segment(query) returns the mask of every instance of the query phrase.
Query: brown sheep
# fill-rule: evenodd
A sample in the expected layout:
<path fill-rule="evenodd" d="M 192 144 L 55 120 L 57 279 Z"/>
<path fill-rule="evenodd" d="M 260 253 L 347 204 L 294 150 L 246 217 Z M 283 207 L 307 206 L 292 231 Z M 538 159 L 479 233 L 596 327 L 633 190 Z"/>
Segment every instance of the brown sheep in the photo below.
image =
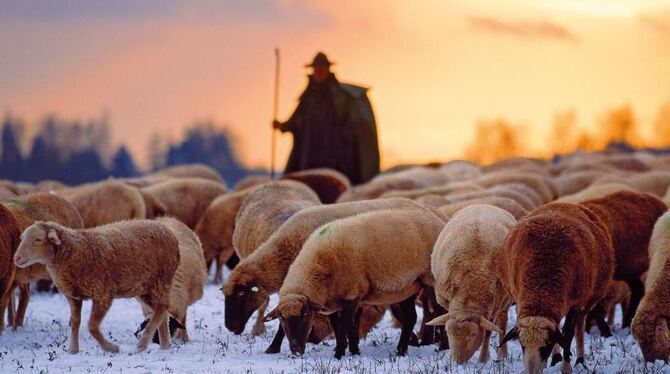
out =
<path fill-rule="evenodd" d="M 411 190 L 426 187 L 418 181 L 407 178 L 396 177 L 396 178 L 385 180 L 382 182 L 375 182 L 371 181 L 364 184 L 353 186 L 342 194 L 337 201 L 339 203 L 375 199 L 387 192 L 397 190 Z"/>
<path fill-rule="evenodd" d="M 528 214 L 529 210 L 525 209 L 515 201 L 509 198 L 493 196 L 484 197 L 461 201 L 444 205 L 438 208 L 439 211 L 449 217 L 452 217 L 457 212 L 465 207 L 477 204 L 483 204 L 492 205 L 502 209 L 510 213 L 517 220 Z"/>
<path fill-rule="evenodd" d="M 84 228 L 84 222 L 76 207 L 65 199 L 57 195 L 49 193 L 39 193 L 27 195 L 4 202 L 4 206 L 11 212 L 16 221 L 18 230 L 22 232 L 36 221 L 45 220 L 52 221 L 73 228 Z M 12 290 L 19 287 L 19 299 L 18 308 L 10 323 L 15 328 L 22 326 L 30 297 L 30 282 L 42 280 L 49 280 L 50 277 L 43 264 L 36 264 L 26 268 L 17 269 Z M 14 314 L 13 308 L 10 308 L 10 313 Z"/>
<path fill-rule="evenodd" d="M 554 200 L 557 196 L 554 186 L 550 183 L 548 178 L 544 178 L 536 175 L 522 173 L 511 171 L 503 171 L 505 172 L 500 172 L 485 174 L 478 178 L 475 182 L 484 187 L 491 187 L 496 185 L 509 184 L 522 184 L 528 187 L 537 193 L 541 199 L 541 203 L 546 203 Z"/>
<path fill-rule="evenodd" d="M 558 192 L 558 197 L 574 194 L 586 188 L 594 182 L 595 180 L 604 175 L 604 173 L 600 171 L 581 171 L 567 174 L 562 174 L 553 178 L 552 181 Z"/>
<path fill-rule="evenodd" d="M 138 297 L 152 308 L 152 316 L 137 346 L 141 352 L 147 348 L 149 340 L 158 329 L 162 349 L 168 349 L 170 342 L 167 320 L 173 278 L 180 261 L 178 240 L 164 224 L 147 220 L 130 220 L 82 230 L 73 230 L 52 222 L 37 222 L 24 231 L 20 245 L 14 257 L 15 264 L 22 269 L 38 262 L 45 265 L 53 281 L 69 301 L 71 312 L 71 336 L 69 352 L 76 354 L 79 350 L 79 328 L 81 320 L 81 309 L 83 300 L 92 298 L 93 304 L 88 326 L 90 332 L 104 351 L 118 353 L 119 347 L 105 339 L 99 327 L 114 298 Z"/>
<path fill-rule="evenodd" d="M 406 190 L 393 190 L 383 193 L 380 197 L 384 198 L 399 197 L 414 199 L 418 197 L 430 194 L 442 195 L 459 194 L 481 191 L 483 190 L 483 188 L 471 182 L 459 182 L 455 183 L 451 183 L 443 185 L 437 185 L 418 189 Z"/>
<path fill-rule="evenodd" d="M 4 187 L 0 186 L 0 201 L 4 201 L 8 199 L 10 199 L 17 196 L 17 194 L 16 194 L 10 190 Z"/>
<path fill-rule="evenodd" d="M 633 189 L 627 184 L 619 183 L 608 183 L 604 184 L 592 185 L 573 194 L 563 196 L 557 200 L 558 202 L 573 203 L 579 203 L 590 200 L 603 197 L 616 192 Z"/>
<path fill-rule="evenodd" d="M 532 374 L 541 373 L 555 344 L 560 344 L 564 351 L 562 372 L 571 372 L 570 357 L 570 346 L 575 333 L 577 337 L 577 364 L 584 364 L 584 335 L 586 315 L 606 293 L 614 270 L 614 251 L 607 227 L 597 215 L 581 205 L 562 203 L 550 203 L 536 209 L 517 223 L 507 237 L 498 265 L 498 271 L 502 284 L 516 302 L 518 307 L 517 325 L 505 335 L 501 344 L 513 339 L 518 339 L 524 349 L 523 358 L 526 373 Z M 562 317 L 566 317 L 562 334 L 558 327 Z M 557 354 L 552 360 L 552 364 L 560 359 Z"/>
<path fill-rule="evenodd" d="M 0 205 L 0 334 L 4 329 L 4 323 L 5 311 L 9 304 L 10 299 L 13 295 L 13 285 L 16 268 L 13 262 L 13 257 L 20 240 L 20 230 L 18 224 L 10 211 L 2 205 Z"/>
<path fill-rule="evenodd" d="M 268 182 L 272 181 L 273 179 L 266 175 L 252 175 L 243 178 L 236 183 L 233 188 L 233 191 L 241 191 L 246 189 L 250 187 L 261 185 Z"/>
<path fill-rule="evenodd" d="M 302 248 L 303 244 L 315 229 L 328 222 L 362 213 L 384 209 L 426 209 L 408 199 L 382 199 L 316 206 L 304 209 L 290 218 L 255 251 L 248 257 L 242 260 L 231 272 L 222 289 L 225 299 L 225 327 L 236 334 L 242 334 L 246 324 L 255 310 L 261 309 L 254 330 L 261 332 L 264 306 L 269 296 L 279 291 L 290 266 Z M 279 343 L 274 342 L 268 349 L 269 352 L 279 352 Z"/>
<path fill-rule="evenodd" d="M 670 355 L 670 330 L 668 326 L 668 317 L 670 310 L 670 213 L 666 213 L 655 222 L 649 245 L 650 265 L 646 280 L 646 293 L 640 304 L 631 326 L 631 333 L 638 342 L 644 357 L 646 361 L 663 360 L 667 362 Z"/>
<path fill-rule="evenodd" d="M 461 194 L 449 195 L 446 197 L 450 203 L 454 203 L 466 200 L 470 200 L 478 198 L 489 197 L 502 197 L 510 199 L 521 205 L 523 209 L 530 211 L 539 205 L 528 197 L 532 195 L 532 191 L 525 195 L 516 191 L 508 186 L 497 186 L 481 191 Z"/>
<path fill-rule="evenodd" d="M 227 192 L 225 185 L 211 180 L 198 178 L 180 178 L 178 179 L 172 179 L 142 188 L 143 192 L 153 197 L 164 205 L 167 209 L 166 214 L 174 217 L 186 224 L 189 228 L 194 229 L 198 221 L 209 205 L 215 198 Z"/>
<path fill-rule="evenodd" d="M 622 281 L 612 281 L 606 295 L 594 308 L 587 316 L 586 323 L 586 332 L 589 332 L 592 326 L 596 325 L 600 332 L 601 336 L 606 337 L 612 336 L 610 326 L 614 326 L 614 318 L 616 305 L 621 304 L 622 312 L 622 316 L 626 313 L 630 299 L 631 294 L 630 289 L 626 283 Z"/>
<path fill-rule="evenodd" d="M 137 190 L 139 191 L 144 201 L 145 209 L 145 219 L 153 219 L 159 217 L 165 216 L 167 213 L 167 208 L 163 203 L 153 196 L 143 190 L 138 188 Z"/>
<path fill-rule="evenodd" d="M 170 314 L 170 335 L 185 342 L 189 340 L 187 329 L 176 327 L 180 325 L 186 326 L 187 308 L 202 298 L 205 283 L 207 276 L 205 269 L 205 262 L 201 245 L 199 240 L 195 233 L 178 220 L 164 216 L 156 221 L 164 225 L 177 237 L 179 245 L 179 265 L 175 273 L 170 294 L 170 305 L 168 310 Z M 146 317 L 151 317 L 151 307 L 141 302 L 143 312 Z M 154 335 L 154 342 L 159 343 L 158 335 Z M 147 325 L 150 318 L 143 323 L 143 327 Z"/>
<path fill-rule="evenodd" d="M 128 219 L 141 219 L 145 218 L 145 202 L 140 193 L 136 188 L 129 186 L 123 182 L 114 180 L 105 181 L 93 183 L 58 191 L 58 195 L 62 196 L 72 203 L 79 211 L 84 221 L 85 227 L 89 228 Z"/>
<path fill-rule="evenodd" d="M 217 171 L 207 165 L 201 164 L 185 164 L 183 165 L 179 165 L 171 166 L 154 172 L 145 177 L 152 178 L 157 176 L 157 179 L 166 178 L 196 178 L 205 179 L 222 184 L 224 183 L 223 179 Z"/>
<path fill-rule="evenodd" d="M 665 203 L 653 195 L 631 191 L 620 191 L 601 198 L 587 201 L 580 203 L 598 216 L 605 224 L 611 237 L 615 252 L 616 264 L 614 279 L 626 282 L 631 290 L 631 297 L 629 307 L 624 316 L 622 324 L 623 328 L 629 327 L 640 301 L 644 294 L 644 286 L 640 278 L 649 268 L 648 246 L 654 225 L 659 217 L 667 210 Z"/>
<path fill-rule="evenodd" d="M 430 270 L 430 257 L 432 248 L 444 225 L 444 220 L 427 210 L 382 210 L 357 215 L 328 223 L 315 230 L 307 240 L 289 270 L 280 291 L 280 301 L 276 308 L 267 315 L 266 321 L 279 318 L 281 331 L 286 334 L 291 351 L 302 356 L 315 314 L 319 313 L 328 314 L 335 329 L 336 341 L 335 358 L 341 358 L 348 344 L 350 353 L 359 355 L 359 305 L 385 305 L 399 303 L 403 314 L 402 328 L 397 350 L 398 355 L 405 355 L 416 318 L 415 299 L 420 290 L 433 287 L 434 280 Z"/>
<path fill-rule="evenodd" d="M 251 192 L 243 201 L 237 213 L 232 241 L 236 253 L 240 259 L 244 259 L 254 251 L 275 231 L 294 214 L 303 209 L 320 204 L 319 198 L 315 192 L 307 186 L 301 183 L 293 181 L 278 181 L 265 184 Z"/>
<path fill-rule="evenodd" d="M 243 200 L 259 186 L 253 186 L 245 190 L 233 192 L 221 195 L 212 201 L 201 217 L 196 226 L 195 231 L 201 241 L 203 247 L 205 262 L 210 265 L 216 259 L 216 271 L 214 279 L 214 283 L 220 283 L 222 279 L 222 266 L 235 254 L 233 244 L 233 235 L 235 228 L 236 217 Z"/>
<path fill-rule="evenodd" d="M 339 197 L 345 191 L 351 187 L 349 179 L 343 174 L 333 169 L 325 168 L 318 168 L 293 172 L 284 175 L 282 179 L 292 180 L 304 183 L 317 193 L 322 203 L 329 204 L 336 202 Z"/>

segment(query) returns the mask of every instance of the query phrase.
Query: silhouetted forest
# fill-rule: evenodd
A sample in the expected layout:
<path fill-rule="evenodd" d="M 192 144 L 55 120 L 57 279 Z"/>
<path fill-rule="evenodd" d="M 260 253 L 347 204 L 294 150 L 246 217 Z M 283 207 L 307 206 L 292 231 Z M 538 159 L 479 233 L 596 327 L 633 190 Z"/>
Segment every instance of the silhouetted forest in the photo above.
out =
<path fill-rule="evenodd" d="M 47 179 L 60 181 L 67 184 L 74 185 L 114 177 L 133 177 L 141 174 L 133 156 L 123 144 L 112 150 L 109 140 L 109 124 L 105 118 L 82 122 L 65 120 L 54 116 L 45 117 L 37 125 L 35 134 L 29 139 L 25 139 L 26 125 L 21 119 L 6 114 L 3 121 L 1 133 L 0 166 L 0 179 L 8 179 L 17 181 L 34 182 Z M 240 161 L 231 142 L 231 136 L 227 129 L 218 127 L 211 123 L 197 123 L 188 128 L 181 142 L 162 144 L 154 139 L 149 143 L 150 157 L 150 171 L 169 166 L 191 163 L 203 163 L 216 169 L 230 185 L 247 175 L 268 173 L 261 169 L 248 169 Z"/>

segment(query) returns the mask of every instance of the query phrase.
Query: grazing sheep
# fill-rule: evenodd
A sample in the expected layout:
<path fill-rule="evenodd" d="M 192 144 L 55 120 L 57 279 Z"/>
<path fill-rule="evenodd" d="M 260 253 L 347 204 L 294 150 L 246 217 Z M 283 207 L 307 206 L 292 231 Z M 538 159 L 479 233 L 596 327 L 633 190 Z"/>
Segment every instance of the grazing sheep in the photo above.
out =
<path fill-rule="evenodd" d="M 9 210 L 15 219 L 18 231 L 22 232 L 36 221 L 43 220 L 52 221 L 69 227 L 78 229 L 84 227 L 83 219 L 75 206 L 65 199 L 57 195 L 49 193 L 37 193 L 16 198 L 3 202 L 4 206 Z M 51 279 L 44 265 L 36 264 L 29 267 L 16 270 L 12 292 L 17 286 L 19 290 L 19 297 L 18 308 L 15 315 L 9 321 L 14 328 L 22 326 L 30 297 L 30 282 Z M 10 308 L 10 314 L 14 314 L 13 308 Z"/>
<path fill-rule="evenodd" d="M 633 188 L 639 191 L 649 193 L 660 197 L 664 196 L 670 184 L 670 173 L 666 171 L 652 171 L 633 175 L 632 175 L 629 182 Z"/>
<path fill-rule="evenodd" d="M 264 175 L 254 175 L 248 176 L 243 178 L 236 183 L 233 188 L 233 191 L 240 191 L 248 189 L 250 187 L 256 186 L 272 181 L 271 177 Z"/>
<path fill-rule="evenodd" d="M 167 320 L 173 278 L 180 261 L 178 240 L 164 224 L 147 220 L 132 220 L 119 222 L 84 230 L 73 230 L 52 222 L 37 222 L 26 229 L 14 258 L 15 263 L 20 269 L 38 263 L 45 265 L 53 281 L 69 301 L 71 312 L 71 336 L 69 352 L 76 354 L 79 350 L 79 328 L 81 320 L 81 309 L 83 300 L 92 299 L 93 305 L 88 325 L 90 332 L 105 352 L 119 352 L 118 346 L 106 340 L 100 331 L 99 326 L 114 298 L 138 297 L 152 308 L 152 316 L 138 345 L 140 352 L 147 348 L 150 339 L 158 328 L 161 348 L 168 349 L 170 341 Z"/>
<path fill-rule="evenodd" d="M 128 219 L 141 219 L 145 218 L 145 203 L 143 197 L 137 189 L 128 185 L 123 182 L 114 180 L 93 183 L 58 191 L 58 194 L 62 196 L 72 203 L 79 211 L 84 221 L 85 228 L 89 228 Z"/>
<path fill-rule="evenodd" d="M 533 194 L 531 191 L 525 195 L 512 189 L 509 185 L 498 186 L 482 191 L 460 194 L 446 196 L 450 203 L 454 203 L 466 200 L 470 200 L 478 198 L 489 197 L 502 197 L 510 199 L 521 205 L 523 209 L 530 211 L 539 205 L 528 198 Z"/>
<path fill-rule="evenodd" d="M 558 196 L 561 197 L 574 194 L 586 188 L 594 182 L 595 180 L 604 175 L 604 173 L 600 171 L 582 171 L 566 174 L 562 174 L 553 178 L 552 181 L 558 193 Z"/>
<path fill-rule="evenodd" d="M 442 196 L 434 194 L 430 194 L 426 195 L 422 195 L 414 199 L 413 200 L 417 203 L 427 207 L 438 208 L 445 205 L 449 204 L 449 200 Z"/>
<path fill-rule="evenodd" d="M 667 318 L 670 312 L 670 213 L 665 213 L 655 223 L 649 245 L 650 265 L 645 284 L 646 293 L 640 304 L 631 326 L 632 334 L 639 344 L 645 360 L 651 362 L 658 360 L 667 361 L 670 355 L 670 331 Z"/>
<path fill-rule="evenodd" d="M 429 194 L 444 195 L 469 193 L 472 192 L 482 191 L 483 188 L 471 182 L 458 182 L 456 183 L 451 183 L 443 185 L 436 185 L 418 189 L 406 190 L 392 190 L 384 193 L 380 196 L 381 198 L 402 197 L 413 199 Z"/>
<path fill-rule="evenodd" d="M 241 260 L 248 256 L 254 251 L 281 225 L 297 212 L 303 209 L 320 204 L 319 198 L 315 192 L 304 184 L 293 181 L 278 181 L 268 183 L 254 190 L 243 201 L 236 216 L 232 242 L 236 253 Z"/>
<path fill-rule="evenodd" d="M 143 188 L 143 192 L 153 197 L 164 205 L 167 209 L 166 214 L 174 217 L 186 224 L 189 228 L 194 229 L 198 221 L 211 202 L 217 197 L 227 192 L 226 188 L 224 184 L 206 179 L 198 178 L 181 178 L 179 179 L 173 179 L 162 182 Z"/>
<path fill-rule="evenodd" d="M 531 374 L 541 373 L 555 344 L 559 343 L 564 352 L 562 371 L 567 374 L 572 371 L 570 363 L 570 346 L 576 332 L 577 338 L 577 364 L 584 363 L 584 335 L 586 315 L 606 293 L 614 270 L 614 251 L 607 227 L 600 218 L 584 206 L 564 203 L 550 203 L 536 209 L 517 223 L 509 233 L 499 259 L 498 270 L 502 284 L 516 302 L 518 307 L 517 325 L 505 335 L 501 344 L 513 339 L 518 339 L 524 349 L 523 358 L 526 373 Z M 559 328 L 560 320 L 567 315 L 562 334 Z M 552 357 L 552 364 L 558 361 L 560 354 Z"/>
<path fill-rule="evenodd" d="M 475 182 L 484 187 L 491 187 L 504 184 L 523 184 L 537 193 L 541 199 L 540 203 L 546 203 L 554 200 L 557 196 L 557 192 L 553 189 L 553 185 L 545 178 L 535 175 L 511 171 L 503 171 L 505 172 L 500 172 L 485 174 L 478 178 Z"/>
<path fill-rule="evenodd" d="M 165 216 L 167 213 L 167 207 L 160 201 L 150 194 L 138 188 L 138 190 L 142 197 L 144 201 L 145 209 L 145 219 L 153 219 L 159 217 Z"/>
<path fill-rule="evenodd" d="M 507 312 L 512 302 L 510 295 L 502 286 L 497 275 L 497 266 L 505 239 L 516 220 L 509 212 L 491 205 L 478 204 L 463 208 L 451 218 L 440 234 L 434 247 L 431 260 L 431 268 L 435 278 L 435 291 L 437 302 L 449 312 L 427 323 L 431 325 L 445 325 L 449 340 L 452 360 L 459 364 L 465 364 L 481 345 L 480 362 L 487 362 L 489 358 L 488 348 L 491 331 L 495 331 L 502 335 L 506 327 Z M 491 321 L 504 320 L 504 324 L 497 326 Z M 506 349 L 501 349 L 498 354 L 499 358 L 506 354 Z"/>
<path fill-rule="evenodd" d="M 439 169 L 423 166 L 413 166 L 400 171 L 390 172 L 385 172 L 374 177 L 369 183 L 384 183 L 400 179 L 400 180 L 409 179 L 418 182 L 423 187 L 445 184 L 449 182 L 445 173 L 444 173 Z"/>
<path fill-rule="evenodd" d="M 477 178 L 482 174 L 480 166 L 474 163 L 469 161 L 459 160 L 455 160 L 444 164 L 439 167 L 440 171 L 444 173 L 449 181 L 464 181 Z"/>
<path fill-rule="evenodd" d="M 339 197 L 345 191 L 351 187 L 349 179 L 343 174 L 337 170 L 326 168 L 313 169 L 298 171 L 286 174 L 281 178 L 287 180 L 294 180 L 305 184 L 315 191 L 319 197 L 321 202 L 325 204 L 330 204 L 336 202 Z"/>
<path fill-rule="evenodd" d="M 629 307 L 624 316 L 622 324 L 623 328 L 629 327 L 639 303 L 644 293 L 644 286 L 640 278 L 649 268 L 648 246 L 654 225 L 657 220 L 667 209 L 663 201 L 653 195 L 631 191 L 620 191 L 601 198 L 586 201 L 581 204 L 598 216 L 605 224 L 611 237 L 615 252 L 616 266 L 613 279 L 626 282 L 631 290 L 631 297 Z"/>
<path fill-rule="evenodd" d="M 159 170 L 148 175 L 146 177 L 150 179 L 153 178 L 159 179 L 168 178 L 188 178 L 186 179 L 194 178 L 205 179 L 222 184 L 224 183 L 223 179 L 217 171 L 205 164 L 195 164 L 175 165 Z"/>
<path fill-rule="evenodd" d="M 202 298 L 205 282 L 207 277 L 202 247 L 198 238 L 193 231 L 176 219 L 164 217 L 156 220 L 168 228 L 178 240 L 179 246 L 179 264 L 174 275 L 170 297 L 170 305 L 168 310 L 170 314 L 170 335 L 185 342 L 189 340 L 187 328 L 172 328 L 181 325 L 186 326 L 187 308 Z M 142 309 L 145 316 L 150 317 L 152 308 L 142 302 Z M 158 336 L 154 335 L 154 342 L 158 343 Z M 149 318 L 143 324 L 148 324 Z M 174 323 L 174 318 L 179 323 Z"/>
<path fill-rule="evenodd" d="M 472 205 L 481 204 L 493 205 L 506 211 L 511 214 L 517 220 L 528 214 L 529 211 L 513 200 L 505 197 L 489 196 L 461 201 L 444 205 L 438 208 L 439 211 L 449 217 L 454 216 L 459 211 L 464 208 Z"/>
<path fill-rule="evenodd" d="M 205 261 L 209 265 L 216 259 L 216 271 L 214 279 L 214 283 L 220 283 L 222 278 L 222 266 L 235 254 L 233 244 L 233 234 L 235 229 L 236 217 L 243 200 L 253 192 L 258 186 L 253 186 L 245 190 L 233 192 L 221 195 L 212 201 L 201 217 L 196 226 L 195 231 L 201 241 L 203 249 Z"/>
<path fill-rule="evenodd" d="M 264 330 L 262 323 L 265 304 L 271 294 L 277 293 L 283 283 L 289 268 L 300 251 L 304 243 L 312 232 L 320 226 L 332 221 L 362 213 L 384 209 L 426 209 L 409 199 L 379 199 L 310 207 L 298 212 L 277 229 L 259 248 L 244 259 L 232 270 L 222 289 L 225 299 L 225 327 L 237 335 L 242 333 L 247 322 L 255 310 L 259 309 L 259 315 L 253 330 L 257 334 Z M 268 347 L 268 352 L 279 352 L 281 339 Z"/>
<path fill-rule="evenodd" d="M 305 345 L 315 314 L 320 313 L 328 314 L 335 329 L 336 340 L 335 357 L 339 359 L 343 356 L 348 342 L 349 350 L 353 355 L 361 353 L 358 346 L 359 305 L 385 305 L 399 303 L 403 314 L 401 334 L 397 349 L 398 355 L 405 355 L 416 319 L 415 299 L 420 290 L 432 287 L 434 282 L 430 269 L 430 258 L 433 246 L 444 225 L 444 220 L 427 210 L 385 210 L 360 214 L 328 223 L 315 230 L 307 240 L 289 270 L 280 291 L 280 300 L 278 306 L 266 316 L 265 321 L 280 318 L 281 329 L 286 335 L 292 353 L 300 355 L 304 354 Z"/>
<path fill-rule="evenodd" d="M 393 177 L 395 178 L 385 180 L 382 182 L 369 182 L 357 186 L 353 186 L 342 194 L 336 202 L 340 203 L 374 199 L 390 191 L 397 190 L 411 190 L 425 187 L 418 181 L 402 177 Z"/>
<path fill-rule="evenodd" d="M 492 173 L 523 170 L 531 170 L 543 174 L 545 169 L 548 167 L 548 161 L 536 158 L 524 157 L 510 157 L 493 163 L 482 168 L 482 171 L 486 173 Z"/>
<path fill-rule="evenodd" d="M 586 188 L 573 194 L 567 195 L 562 197 L 557 200 L 558 202 L 573 203 L 579 203 L 590 200 L 603 197 L 615 192 L 623 191 L 632 189 L 629 185 L 620 183 L 609 183 L 607 184 L 593 185 Z"/>
<path fill-rule="evenodd" d="M 61 182 L 54 180 L 42 180 L 36 184 L 31 192 L 34 193 L 45 192 L 56 191 L 69 188 L 68 186 Z"/>
<path fill-rule="evenodd" d="M 630 299 L 631 294 L 630 289 L 626 283 L 622 281 L 612 281 L 606 295 L 594 308 L 587 316 L 586 321 L 586 332 L 590 331 L 591 327 L 595 324 L 599 329 L 601 336 L 606 337 L 612 336 L 610 326 L 614 326 L 614 318 L 616 305 L 621 304 L 622 308 L 622 316 L 626 313 Z"/>
<path fill-rule="evenodd" d="M 9 304 L 10 299 L 13 295 L 13 285 L 16 268 L 13 262 L 13 257 L 20 240 L 20 230 L 18 224 L 10 211 L 2 205 L 0 205 L 0 335 L 4 329 L 4 323 L 5 311 Z"/>
<path fill-rule="evenodd" d="M 4 187 L 0 186 L 0 201 L 4 201 L 8 199 L 10 199 L 17 196 L 17 194 L 16 194 L 10 190 Z"/>

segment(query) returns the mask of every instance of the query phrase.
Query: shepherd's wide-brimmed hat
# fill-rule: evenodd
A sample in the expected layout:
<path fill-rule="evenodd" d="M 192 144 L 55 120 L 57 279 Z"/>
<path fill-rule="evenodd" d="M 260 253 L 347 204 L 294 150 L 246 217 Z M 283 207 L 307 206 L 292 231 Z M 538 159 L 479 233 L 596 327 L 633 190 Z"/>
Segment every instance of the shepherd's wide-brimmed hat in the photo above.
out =
<path fill-rule="evenodd" d="M 315 56 L 313 60 L 310 64 L 306 64 L 305 67 L 327 66 L 328 67 L 335 64 L 333 63 L 335 62 L 331 62 L 326 55 L 322 52 L 318 52 Z"/>

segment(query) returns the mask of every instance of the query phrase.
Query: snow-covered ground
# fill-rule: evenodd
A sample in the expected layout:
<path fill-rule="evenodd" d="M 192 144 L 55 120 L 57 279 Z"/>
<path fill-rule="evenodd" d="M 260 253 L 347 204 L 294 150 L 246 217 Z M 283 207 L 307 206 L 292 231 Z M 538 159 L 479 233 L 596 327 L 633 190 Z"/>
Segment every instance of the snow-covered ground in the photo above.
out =
<path fill-rule="evenodd" d="M 35 294 L 31 299 L 24 327 L 15 332 L 7 331 L 0 337 L 0 373 L 234 373 L 288 373 L 305 372 L 328 373 L 352 372 L 369 373 L 422 373 L 443 372 L 466 373 L 516 373 L 522 371 L 521 349 L 517 342 L 510 343 L 510 358 L 499 362 L 493 360 L 486 364 L 476 364 L 476 357 L 466 366 L 458 367 L 450 362 L 448 352 L 436 352 L 434 347 L 410 347 L 407 357 L 397 358 L 394 353 L 400 331 L 391 327 L 391 320 L 388 314 L 382 322 L 361 344 L 361 356 L 348 356 L 339 361 L 333 358 L 334 340 L 320 345 L 308 345 L 305 355 L 300 358 L 292 357 L 285 341 L 280 354 L 270 355 L 263 353 L 277 328 L 277 321 L 268 324 L 268 335 L 256 338 L 249 336 L 252 323 L 247 325 L 247 334 L 236 336 L 224 329 L 223 297 L 218 286 L 209 284 L 206 288 L 204 297 L 190 309 L 187 322 L 191 340 L 185 344 L 174 342 L 169 350 L 162 350 L 155 344 L 145 353 L 136 353 L 137 340 L 133 335 L 142 319 L 140 308 L 134 299 L 117 299 L 102 324 L 102 332 L 121 347 L 121 354 L 104 353 L 87 331 L 86 324 L 90 310 L 90 302 L 84 302 L 82 327 L 80 333 L 80 354 L 72 355 L 67 352 L 69 337 L 69 309 L 65 298 L 59 294 Z M 670 367 L 660 362 L 645 367 L 638 346 L 625 331 L 617 331 L 616 336 L 608 339 L 592 336 L 586 338 L 587 365 L 597 373 L 670 373 Z M 499 341 L 495 333 L 491 343 L 493 348 Z M 546 372 L 558 373 L 558 366 Z"/>

